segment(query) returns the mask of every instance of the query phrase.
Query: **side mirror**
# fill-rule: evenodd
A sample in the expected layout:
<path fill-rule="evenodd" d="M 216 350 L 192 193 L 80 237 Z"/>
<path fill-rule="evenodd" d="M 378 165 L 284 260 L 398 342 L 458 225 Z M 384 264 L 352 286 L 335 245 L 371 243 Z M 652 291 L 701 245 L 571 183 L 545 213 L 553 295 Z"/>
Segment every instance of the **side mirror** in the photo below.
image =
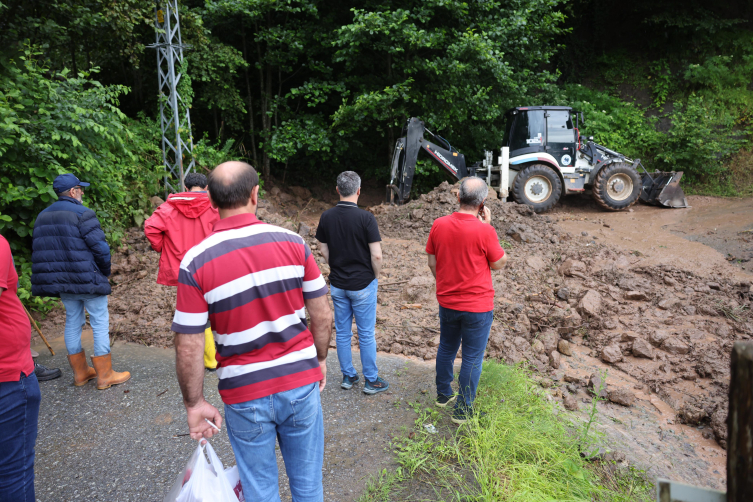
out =
<path fill-rule="evenodd" d="M 592 136 L 588 136 L 587 139 L 589 141 L 594 141 L 594 137 Z"/>

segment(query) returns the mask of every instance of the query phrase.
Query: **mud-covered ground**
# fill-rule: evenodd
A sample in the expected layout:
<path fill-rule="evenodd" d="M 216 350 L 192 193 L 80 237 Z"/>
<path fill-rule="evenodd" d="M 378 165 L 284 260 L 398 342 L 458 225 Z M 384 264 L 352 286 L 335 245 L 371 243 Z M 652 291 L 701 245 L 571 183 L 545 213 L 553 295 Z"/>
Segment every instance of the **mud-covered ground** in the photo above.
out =
<path fill-rule="evenodd" d="M 637 206 L 631 211 L 609 213 L 594 209 L 587 198 L 566 199 L 548 214 L 538 215 L 525 206 L 496 200 L 487 201 L 498 234 L 511 259 L 505 270 L 493 272 L 496 301 L 487 357 L 531 366 L 567 409 L 583 408 L 590 399 L 591 374 L 608 368 L 606 398 L 616 424 L 639 409 L 654 412 L 650 421 L 660 443 L 669 427 L 691 435 L 699 448 L 711 452 L 711 456 L 693 468 L 699 484 L 718 486 L 724 481 L 718 475 L 720 448 L 726 446 L 726 419 L 729 373 L 729 354 L 733 341 L 753 337 L 751 277 L 743 268 L 752 249 L 745 216 L 753 213 L 753 200 L 722 201 L 718 204 L 741 216 L 727 216 L 707 198 L 691 198 L 691 202 L 707 208 L 705 213 Z M 438 306 L 424 248 L 433 220 L 456 209 L 456 188 L 446 183 L 402 207 L 379 205 L 368 208 L 376 215 L 383 238 L 384 265 L 380 279 L 377 325 L 377 343 L 379 351 L 426 360 L 434 359 L 439 336 Z M 175 301 L 175 289 L 156 285 L 158 254 L 151 251 L 141 229 L 132 229 L 113 259 L 113 292 L 110 303 L 112 337 L 119 340 L 159 346 L 172 345 L 170 327 Z M 317 197 L 299 186 L 284 191 L 272 186 L 258 212 L 263 220 L 300 232 L 309 243 L 326 278 L 329 270 L 313 237 L 318 216 L 336 201 L 332 195 Z M 64 321 L 63 311 L 54 311 L 42 325 L 56 330 Z M 646 439 L 645 431 L 623 428 L 618 435 Z M 649 446 L 643 459 L 651 458 Z"/>

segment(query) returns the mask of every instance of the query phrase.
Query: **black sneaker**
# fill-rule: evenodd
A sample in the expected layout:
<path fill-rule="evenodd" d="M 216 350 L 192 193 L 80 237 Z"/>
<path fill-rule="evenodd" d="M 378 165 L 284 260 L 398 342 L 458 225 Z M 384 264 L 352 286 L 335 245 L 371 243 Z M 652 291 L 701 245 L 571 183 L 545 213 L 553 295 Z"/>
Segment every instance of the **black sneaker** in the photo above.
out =
<path fill-rule="evenodd" d="M 359 382 L 360 381 L 360 377 L 357 373 L 357 375 L 353 377 L 346 376 L 348 375 L 343 375 L 343 379 L 341 384 L 341 388 L 346 389 L 351 389 L 353 385 Z"/>
<path fill-rule="evenodd" d="M 457 397 L 457 395 L 447 396 L 442 394 L 438 394 L 435 402 L 436 406 L 441 407 L 445 407 L 455 401 Z"/>
<path fill-rule="evenodd" d="M 58 378 L 62 376 L 62 371 L 58 368 L 51 369 L 47 368 L 41 364 L 35 363 L 35 374 L 38 381 L 46 381 Z"/>
<path fill-rule="evenodd" d="M 389 384 L 379 376 L 375 381 L 371 382 L 366 379 L 364 388 L 363 392 L 367 394 L 372 395 L 388 390 Z"/>

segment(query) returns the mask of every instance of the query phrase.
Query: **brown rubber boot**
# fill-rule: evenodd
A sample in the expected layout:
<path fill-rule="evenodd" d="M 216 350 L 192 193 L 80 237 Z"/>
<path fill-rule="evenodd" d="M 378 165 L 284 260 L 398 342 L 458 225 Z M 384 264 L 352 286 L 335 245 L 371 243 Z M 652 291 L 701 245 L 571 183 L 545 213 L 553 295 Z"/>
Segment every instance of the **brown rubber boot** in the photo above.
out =
<path fill-rule="evenodd" d="M 91 360 L 97 375 L 97 389 L 103 390 L 115 385 L 123 383 L 130 379 L 131 376 L 129 372 L 116 372 L 112 370 L 111 359 L 111 354 L 100 356 L 92 356 Z"/>
<path fill-rule="evenodd" d="M 95 378 L 97 375 L 96 371 L 92 368 L 88 366 L 86 359 L 85 353 L 82 349 L 80 353 L 67 356 L 70 365 L 74 374 L 74 386 L 83 386 L 89 381 Z"/>

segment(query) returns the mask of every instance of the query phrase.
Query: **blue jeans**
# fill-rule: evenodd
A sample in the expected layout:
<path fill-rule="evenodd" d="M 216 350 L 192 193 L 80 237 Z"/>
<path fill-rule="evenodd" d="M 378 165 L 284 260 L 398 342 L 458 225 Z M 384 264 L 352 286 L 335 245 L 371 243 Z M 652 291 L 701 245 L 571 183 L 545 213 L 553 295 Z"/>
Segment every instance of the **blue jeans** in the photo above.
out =
<path fill-rule="evenodd" d="M 22 375 L 19 381 L 0 383 L 0 444 L 0 501 L 35 502 L 34 475 L 35 441 L 36 443 L 41 394 L 36 375 L 32 372 L 28 377 Z"/>
<path fill-rule="evenodd" d="M 378 281 L 376 278 L 370 285 L 359 291 L 344 290 L 331 285 L 330 290 L 334 308 L 337 352 L 341 370 L 345 376 L 354 377 L 358 374 L 352 364 L 351 341 L 352 337 L 352 322 L 354 316 L 357 327 L 363 375 L 369 381 L 374 382 L 378 377 L 378 370 L 376 362 L 376 351 L 375 330 Z"/>
<path fill-rule="evenodd" d="M 94 356 L 100 356 L 110 354 L 108 297 L 105 295 L 96 295 L 82 294 L 78 295 L 68 294 L 61 294 L 61 299 L 66 311 L 66 320 L 64 334 L 65 345 L 69 355 L 78 354 L 83 350 L 81 343 L 82 327 L 85 323 L 85 309 L 90 315 L 90 323 L 93 331 L 94 347 Z"/>
<path fill-rule="evenodd" d="M 478 313 L 459 311 L 445 308 L 440 305 L 439 309 L 440 325 L 440 342 L 437 353 L 436 364 L 436 382 L 438 394 L 449 396 L 453 395 L 451 384 L 453 380 L 453 369 L 454 361 L 461 343 L 463 348 L 461 368 L 458 380 L 459 396 L 455 406 L 460 407 L 471 408 L 475 397 L 482 370 L 482 365 L 485 352 L 493 319 L 493 311 Z"/>
<path fill-rule="evenodd" d="M 318 382 L 266 397 L 237 404 L 225 405 L 225 417 L 229 438 L 235 455 L 246 500 L 257 502 L 279 502 L 278 471 L 275 450 L 275 438 L 279 443 L 289 481 L 293 502 L 323 502 L 322 470 L 324 447 L 323 419 Z"/>

